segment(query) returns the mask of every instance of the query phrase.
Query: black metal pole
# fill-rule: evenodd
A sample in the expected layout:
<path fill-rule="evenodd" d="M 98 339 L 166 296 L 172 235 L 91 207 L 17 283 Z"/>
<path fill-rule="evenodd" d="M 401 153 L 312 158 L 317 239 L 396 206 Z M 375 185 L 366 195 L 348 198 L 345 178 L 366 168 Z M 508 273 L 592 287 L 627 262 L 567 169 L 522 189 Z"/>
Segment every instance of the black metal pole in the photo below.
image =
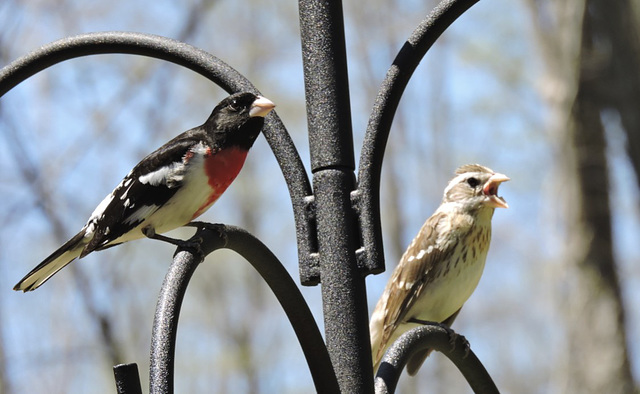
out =
<path fill-rule="evenodd" d="M 351 192 L 355 189 L 354 158 L 342 6 L 340 1 L 299 0 L 299 9 L 309 135 L 318 235 L 319 269 L 324 309 L 326 342 L 342 393 L 373 393 L 372 365 L 369 340 L 367 304 L 364 278 L 358 267 L 355 251 L 360 245 L 356 217 L 351 205 Z"/>
<path fill-rule="evenodd" d="M 175 347 L 180 310 L 188 284 L 197 267 L 204 259 L 203 254 L 196 258 L 192 252 L 180 251 L 174 256 L 174 261 L 165 277 L 157 304 L 152 333 L 150 373 L 150 394 L 172 394 L 174 390 L 174 377 Z"/>
<path fill-rule="evenodd" d="M 118 394 L 142 394 L 142 391 L 139 372 L 137 364 L 133 363 L 128 364 L 120 364 L 113 367 L 115 382 L 116 380 L 116 389 Z"/>

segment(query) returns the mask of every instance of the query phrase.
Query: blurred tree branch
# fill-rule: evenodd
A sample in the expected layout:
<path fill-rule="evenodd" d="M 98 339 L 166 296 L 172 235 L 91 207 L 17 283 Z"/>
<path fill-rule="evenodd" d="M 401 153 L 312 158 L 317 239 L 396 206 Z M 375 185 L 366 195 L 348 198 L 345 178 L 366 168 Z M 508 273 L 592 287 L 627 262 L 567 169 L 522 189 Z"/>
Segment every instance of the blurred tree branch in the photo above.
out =
<path fill-rule="evenodd" d="M 634 13 L 632 2 L 628 0 L 607 1 L 603 0 L 589 0 L 586 18 L 589 24 L 585 29 L 585 38 L 588 46 L 586 55 L 588 64 L 584 72 L 586 78 L 593 78 L 592 87 L 601 109 L 613 109 L 619 113 L 622 125 L 627 137 L 627 150 L 635 171 L 636 179 L 640 188 L 640 113 L 638 109 L 640 104 L 640 27 Z"/>
<path fill-rule="evenodd" d="M 569 131 L 575 151 L 575 163 L 579 196 L 578 214 L 575 230 L 582 239 L 577 255 L 578 273 L 581 287 L 578 291 L 584 299 L 585 309 L 568 312 L 576 318 L 572 326 L 569 351 L 576 355 L 570 375 L 576 378 L 573 383 L 576 392 L 591 392 L 632 393 L 636 391 L 632 375 L 627 344 L 625 312 L 617 266 L 613 253 L 610 195 L 609 167 L 606 152 L 607 145 L 602 115 L 604 111 L 619 103 L 635 108 L 634 114 L 619 114 L 630 123 L 640 124 L 637 109 L 640 105 L 640 68 L 635 67 L 634 78 L 620 73 L 625 69 L 619 66 L 628 51 L 624 47 L 628 41 L 617 41 L 612 32 L 619 29 L 611 27 L 626 18 L 615 12 L 608 14 L 612 10 L 623 11 L 625 0 L 614 2 L 599 0 L 587 0 L 584 10 L 577 92 L 571 114 L 572 122 Z M 621 88 L 625 85 L 634 87 L 628 89 Z M 622 94 L 625 90 L 633 94 Z M 629 136 L 635 133 L 627 130 Z M 602 321 L 610 322 L 603 326 Z"/>
<path fill-rule="evenodd" d="M 30 189 L 37 207 L 50 224 L 56 240 L 61 244 L 66 241 L 65 234 L 69 233 L 60 214 L 51 200 L 50 185 L 47 181 L 48 177 L 44 176 L 42 169 L 38 162 L 26 148 L 24 138 L 17 133 L 17 128 L 7 127 L 2 134 L 7 140 L 7 145 L 13 147 L 9 151 L 12 156 L 12 161 L 17 163 L 18 174 L 22 179 L 23 183 Z M 100 334 L 105 351 L 112 365 L 120 364 L 123 359 L 115 340 L 111 323 L 111 317 L 98 309 L 93 299 L 91 287 L 87 278 L 75 263 L 68 268 L 73 272 L 73 276 L 89 317 L 95 322 Z"/>
<path fill-rule="evenodd" d="M 626 339 L 626 324 L 624 304 L 613 249 L 610 198 L 609 162 L 606 153 L 607 143 L 601 114 L 606 110 L 615 108 L 633 129 L 627 129 L 627 133 L 637 133 L 638 119 L 637 109 L 640 105 L 640 82 L 637 64 L 632 78 L 620 72 L 631 70 L 622 66 L 632 67 L 633 58 L 622 60 L 629 52 L 636 52 L 637 38 L 627 47 L 629 36 L 638 35 L 628 23 L 619 21 L 631 18 L 631 12 L 626 18 L 615 13 L 630 7 L 627 0 L 615 3 L 599 0 L 552 1 L 548 2 L 530 0 L 529 4 L 536 23 L 538 39 L 546 66 L 548 79 L 543 87 L 551 104 L 555 118 L 553 134 L 558 148 L 561 170 L 565 175 L 562 179 L 566 211 L 566 273 L 559 273 L 558 278 L 569 291 L 568 301 L 563 301 L 565 322 L 568 332 L 565 367 L 561 373 L 565 392 L 578 393 L 631 393 L 635 391 Z M 624 115 L 628 108 L 635 108 L 635 113 Z M 621 84 L 634 85 L 622 89 Z"/>

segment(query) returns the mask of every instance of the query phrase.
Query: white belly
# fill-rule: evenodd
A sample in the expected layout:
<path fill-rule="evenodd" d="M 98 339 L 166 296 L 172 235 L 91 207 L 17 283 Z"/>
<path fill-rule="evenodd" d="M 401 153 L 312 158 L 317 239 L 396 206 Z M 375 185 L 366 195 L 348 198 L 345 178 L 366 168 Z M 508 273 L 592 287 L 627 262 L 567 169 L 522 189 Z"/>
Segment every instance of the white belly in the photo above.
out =
<path fill-rule="evenodd" d="M 440 277 L 427 285 L 420 296 L 412 307 L 407 315 L 408 318 L 415 318 L 421 320 L 440 322 L 445 320 L 461 308 L 471 295 L 477 286 L 482 275 L 485 264 L 488 248 L 483 249 L 485 250 L 479 252 L 476 260 L 468 261 L 466 265 L 461 262 L 444 277 Z"/>

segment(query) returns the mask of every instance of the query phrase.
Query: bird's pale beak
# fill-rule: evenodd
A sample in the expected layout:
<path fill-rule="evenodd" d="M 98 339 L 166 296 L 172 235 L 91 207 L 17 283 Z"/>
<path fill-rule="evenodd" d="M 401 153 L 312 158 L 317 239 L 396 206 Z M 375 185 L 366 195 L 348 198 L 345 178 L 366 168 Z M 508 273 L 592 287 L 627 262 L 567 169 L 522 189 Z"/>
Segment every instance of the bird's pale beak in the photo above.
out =
<path fill-rule="evenodd" d="M 258 96 L 251 105 L 249 113 L 250 117 L 257 117 L 255 116 L 265 117 L 271 110 L 275 108 L 275 104 L 267 98 L 260 96 Z"/>
<path fill-rule="evenodd" d="M 488 197 L 485 203 L 488 207 L 499 208 L 507 208 L 509 207 L 505 200 L 497 195 L 499 186 L 503 182 L 509 181 L 511 179 L 504 174 L 496 173 L 489 178 L 483 189 L 483 194 Z"/>

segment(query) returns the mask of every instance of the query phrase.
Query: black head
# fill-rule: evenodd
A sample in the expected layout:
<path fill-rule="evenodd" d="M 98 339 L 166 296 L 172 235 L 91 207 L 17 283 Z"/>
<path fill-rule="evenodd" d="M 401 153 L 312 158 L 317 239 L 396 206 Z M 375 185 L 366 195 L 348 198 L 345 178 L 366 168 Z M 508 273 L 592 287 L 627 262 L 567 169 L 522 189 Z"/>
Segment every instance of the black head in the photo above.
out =
<path fill-rule="evenodd" d="M 220 102 L 214 109 L 204 126 L 206 130 L 216 142 L 218 145 L 233 146 L 237 146 L 248 150 L 254 143 L 264 124 L 264 118 L 275 106 L 271 101 L 261 96 L 258 96 L 248 92 L 232 94 Z"/>

